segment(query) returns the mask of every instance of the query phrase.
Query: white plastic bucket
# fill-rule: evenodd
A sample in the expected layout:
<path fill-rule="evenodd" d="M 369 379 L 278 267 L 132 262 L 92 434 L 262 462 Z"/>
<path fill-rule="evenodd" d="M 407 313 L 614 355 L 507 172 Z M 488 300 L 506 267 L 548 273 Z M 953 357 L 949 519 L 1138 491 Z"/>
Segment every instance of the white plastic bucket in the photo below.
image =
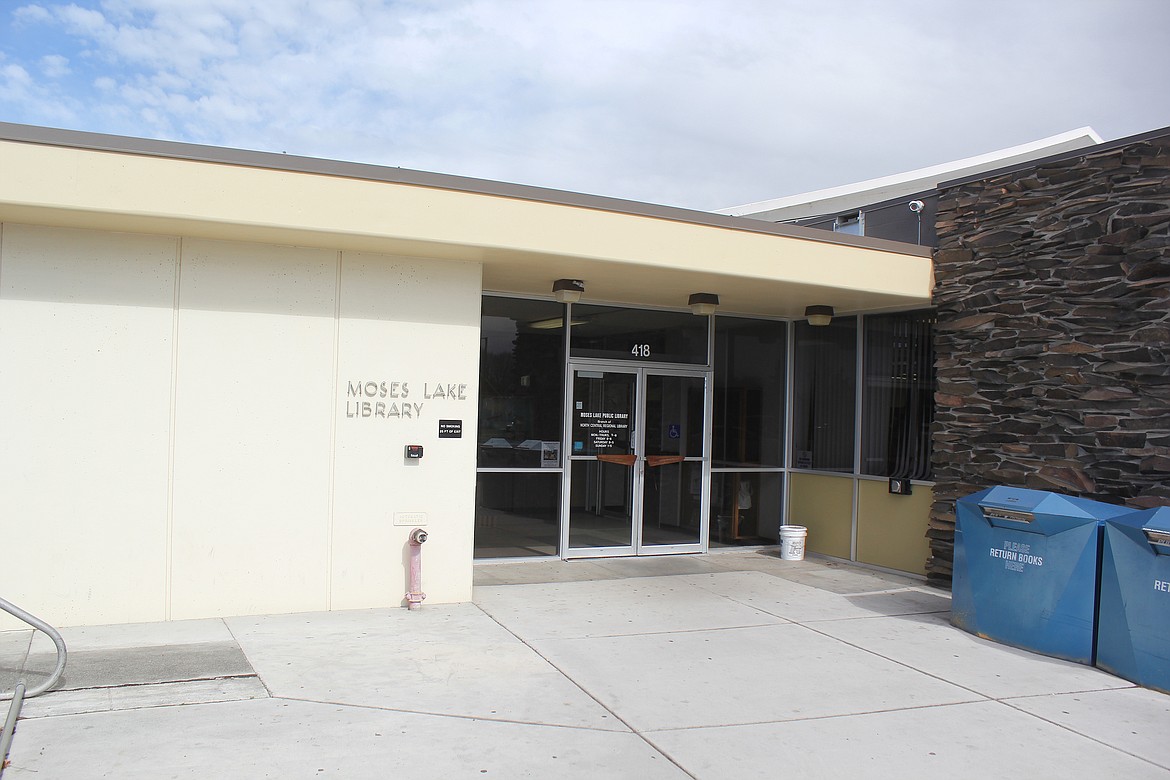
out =
<path fill-rule="evenodd" d="M 780 545 L 781 559 L 797 561 L 803 560 L 807 533 L 807 527 L 795 525 L 781 525 L 779 529 L 780 535 Z"/>

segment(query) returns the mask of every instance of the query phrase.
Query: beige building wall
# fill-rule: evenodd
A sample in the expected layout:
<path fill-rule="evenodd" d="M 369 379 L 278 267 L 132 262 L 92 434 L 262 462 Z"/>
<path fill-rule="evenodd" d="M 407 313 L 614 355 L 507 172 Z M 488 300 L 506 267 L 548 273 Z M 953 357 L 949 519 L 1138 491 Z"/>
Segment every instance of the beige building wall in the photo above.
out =
<path fill-rule="evenodd" d="M 54 623 L 70 625 L 401 604 L 406 591 L 406 536 L 417 523 L 432 532 L 424 550 L 424 586 L 429 603 L 469 599 L 473 521 L 480 265 L 238 242 L 3 224 L 0 242 L 0 499 L 6 561 L 0 573 L 0 594 Z M 351 381 L 408 384 L 411 398 L 398 399 L 397 417 L 373 406 L 365 418 L 360 403 L 389 400 L 348 396 Z M 438 419 L 462 420 L 464 438 L 438 440 Z M 402 456 L 405 443 L 424 445 L 425 458 L 409 465 Z"/>
<path fill-rule="evenodd" d="M 335 344 L 338 252 L 188 239 L 182 245 L 177 337 L 170 618 L 328 609 L 326 582 L 330 499 L 332 364 Z"/>
<path fill-rule="evenodd" d="M 394 169 L 0 123 L 0 502 L 5 560 L 0 567 L 0 594 L 60 625 L 401 604 L 406 587 L 407 535 L 416 524 L 428 527 L 423 584 L 430 603 L 466 600 L 471 594 L 481 289 L 547 296 L 554 278 L 585 279 L 591 300 L 676 308 L 697 291 L 717 292 L 724 312 L 795 318 L 812 302 L 845 312 L 899 310 L 928 304 L 934 278 L 928 249 L 644 204 Z M 851 483 L 815 475 L 792 476 L 792 522 L 810 525 L 809 549 L 849 557 Z M 440 419 L 462 425 L 462 438 L 438 438 Z M 422 461 L 403 459 L 406 444 L 423 445 Z"/>
<path fill-rule="evenodd" d="M 407 561 L 407 535 L 414 526 L 426 527 L 429 537 L 423 548 L 424 586 L 428 603 L 470 600 L 471 592 L 476 464 L 480 292 L 480 268 L 477 264 L 424 262 L 346 251 L 341 266 L 341 311 L 337 353 L 335 488 L 330 587 L 332 608 L 362 608 L 397 602 L 406 593 L 402 570 Z M 463 438 L 437 438 L 438 420 L 462 421 Z M 406 444 L 423 444 L 424 458 L 409 463 L 403 458 Z M 359 384 L 362 389 L 357 396 L 350 389 Z"/>
<path fill-rule="evenodd" d="M 63 624 L 159 620 L 166 612 L 169 454 L 177 239 L 0 224 L 0 516 L 3 562 L 0 566 L 0 595 L 35 613 Z"/>
<path fill-rule="evenodd" d="M 718 292 L 723 311 L 798 318 L 808 304 L 832 305 L 840 312 L 892 310 L 928 305 L 933 284 L 931 258 L 927 248 L 671 208 L 373 166 L 32 128 L 20 133 L 41 141 L 0 140 L 0 221 L 41 224 L 380 253 L 482 263 L 488 289 L 547 296 L 553 279 L 585 279 L 591 300 L 668 307 L 684 307 L 691 292 Z"/>

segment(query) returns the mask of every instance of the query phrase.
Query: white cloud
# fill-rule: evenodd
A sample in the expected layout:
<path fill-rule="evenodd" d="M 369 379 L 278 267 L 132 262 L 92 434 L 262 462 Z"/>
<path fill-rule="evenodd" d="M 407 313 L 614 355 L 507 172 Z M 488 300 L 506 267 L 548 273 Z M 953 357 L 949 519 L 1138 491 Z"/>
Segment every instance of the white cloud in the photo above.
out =
<path fill-rule="evenodd" d="M 19 7 L 13 11 L 13 18 L 17 23 L 30 24 L 48 22 L 52 22 L 52 15 L 44 7 L 34 4 Z"/>
<path fill-rule="evenodd" d="M 17 90 L 30 87 L 32 82 L 28 72 L 21 66 L 14 64 L 9 64 L 0 69 L 0 76 L 3 80 L 2 84 L 8 89 Z"/>
<path fill-rule="evenodd" d="M 69 60 L 65 57 L 60 55 L 46 55 L 41 58 L 40 63 L 40 70 L 46 77 L 51 79 L 60 78 L 70 74 Z"/>
<path fill-rule="evenodd" d="M 62 100 L 50 90 L 45 88 L 23 67 L 17 64 L 8 64 L 0 67 L 0 105 L 6 106 L 21 105 L 37 107 L 36 121 L 43 124 L 58 125 L 67 124 L 74 115 L 69 102 Z M 0 117 L 6 121 L 23 121 L 23 116 L 15 117 Z"/>

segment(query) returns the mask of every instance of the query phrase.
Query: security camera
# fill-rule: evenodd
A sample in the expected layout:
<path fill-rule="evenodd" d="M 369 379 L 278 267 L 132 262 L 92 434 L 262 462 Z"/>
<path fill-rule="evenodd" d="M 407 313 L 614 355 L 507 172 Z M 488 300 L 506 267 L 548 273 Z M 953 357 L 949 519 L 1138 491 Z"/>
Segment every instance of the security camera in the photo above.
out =
<path fill-rule="evenodd" d="M 908 205 L 910 210 L 915 213 L 919 213 L 923 210 L 925 205 L 923 201 L 919 200 L 911 200 Z"/>

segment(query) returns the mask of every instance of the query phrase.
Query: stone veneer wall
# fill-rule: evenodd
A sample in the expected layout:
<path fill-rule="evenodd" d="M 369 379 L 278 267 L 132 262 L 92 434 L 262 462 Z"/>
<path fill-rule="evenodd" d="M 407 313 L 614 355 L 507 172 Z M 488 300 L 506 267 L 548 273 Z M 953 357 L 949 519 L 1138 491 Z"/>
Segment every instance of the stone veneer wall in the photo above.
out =
<path fill-rule="evenodd" d="M 1170 502 L 1170 130 L 1099 152 L 1064 159 L 944 189 L 938 203 L 935 302 L 938 308 L 936 421 L 933 429 L 935 492 L 928 535 L 931 540 L 930 578 L 941 583 L 950 580 L 953 557 L 954 500 L 984 487 L 1003 485 L 1042 489 L 1141 508 Z"/>

